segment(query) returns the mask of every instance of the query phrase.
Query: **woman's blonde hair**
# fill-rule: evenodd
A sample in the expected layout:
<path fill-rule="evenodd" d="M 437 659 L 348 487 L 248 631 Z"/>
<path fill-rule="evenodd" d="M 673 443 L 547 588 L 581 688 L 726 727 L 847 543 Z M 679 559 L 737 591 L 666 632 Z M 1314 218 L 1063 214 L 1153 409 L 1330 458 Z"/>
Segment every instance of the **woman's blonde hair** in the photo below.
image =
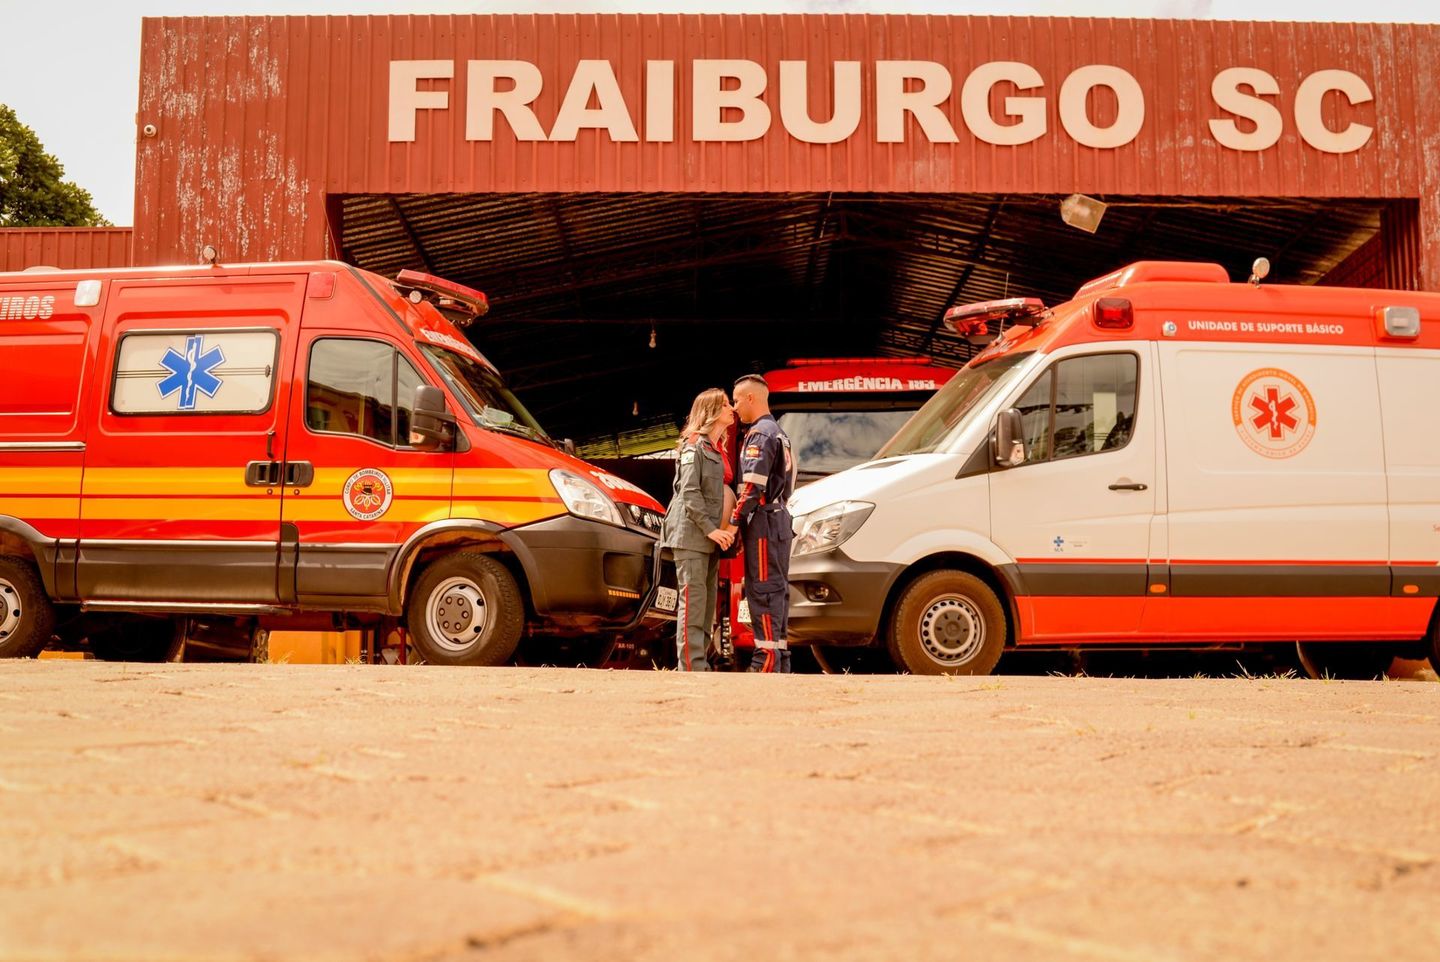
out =
<path fill-rule="evenodd" d="M 676 446 L 681 446 L 692 437 L 707 436 L 721 417 L 728 403 L 727 394 L 720 388 L 710 388 L 700 393 L 693 402 L 691 410 Z"/>

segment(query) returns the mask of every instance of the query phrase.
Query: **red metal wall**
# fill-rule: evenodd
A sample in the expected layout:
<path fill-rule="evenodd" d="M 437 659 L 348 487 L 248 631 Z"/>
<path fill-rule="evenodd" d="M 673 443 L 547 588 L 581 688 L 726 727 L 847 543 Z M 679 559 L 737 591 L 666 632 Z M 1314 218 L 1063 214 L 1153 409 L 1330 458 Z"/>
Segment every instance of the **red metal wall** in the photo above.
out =
<path fill-rule="evenodd" d="M 1317 283 L 1327 286 L 1358 287 L 1411 290 L 1422 289 L 1420 260 L 1421 238 L 1417 205 L 1399 201 L 1382 210 L 1380 231 Z"/>
<path fill-rule="evenodd" d="M 1424 197 L 1417 263 L 1426 286 L 1440 286 L 1440 190 L 1434 182 L 1440 137 L 1440 28 L 1426 26 L 918 16 L 603 15 L 542 15 L 147 19 L 144 23 L 137 146 L 136 257 L 142 262 L 192 259 L 203 243 L 217 243 L 229 259 L 325 255 L 327 194 L 534 191 L 925 191 L 1125 194 L 1135 196 Z M 609 60 L 637 129 L 644 125 L 646 61 L 675 61 L 674 142 L 613 143 L 608 133 L 582 129 L 573 142 L 523 142 L 498 118 L 494 141 L 466 141 L 466 60 L 527 60 L 539 66 L 544 85 L 534 111 L 548 131 L 579 60 Z M 763 138 L 743 143 L 696 142 L 689 113 L 692 62 L 697 59 L 751 59 L 766 69 L 772 123 Z M 1117 148 L 1083 147 L 1061 130 L 1057 93 L 1070 70 L 1095 63 L 1128 70 L 1145 94 L 1145 124 L 1134 141 Z M 880 60 L 934 61 L 949 70 L 955 90 L 942 107 L 959 137 L 957 143 L 930 143 L 910 118 L 904 143 L 877 143 L 875 65 Z M 1003 120 L 1005 96 L 1044 96 L 1048 132 L 1034 143 L 996 147 L 970 135 L 959 105 L 961 86 L 972 68 L 991 61 L 1020 61 L 1040 72 L 1044 86 L 1025 92 L 1003 83 L 990 96 L 991 114 Z M 833 145 L 805 144 L 785 132 L 778 107 L 779 63 L 806 60 L 811 116 L 829 117 L 832 63 L 851 59 L 862 64 L 861 122 L 854 135 Z M 1273 148 L 1247 153 L 1219 145 L 1208 121 L 1230 117 L 1213 102 L 1211 82 L 1229 67 L 1260 67 L 1276 79 L 1283 135 Z M 1297 88 L 1304 77 L 1330 68 L 1353 72 L 1369 85 L 1374 101 L 1352 105 L 1336 93 L 1323 100 L 1322 114 L 1332 129 L 1354 122 L 1374 126 L 1372 139 L 1352 154 L 1323 153 L 1300 139 L 1294 115 Z M 449 96 L 448 109 L 418 111 L 414 142 L 389 142 L 390 62 L 431 59 L 453 62 L 453 80 L 420 82 Z M 1091 96 L 1090 118 L 1102 127 L 1115 117 L 1114 96 L 1099 90 Z"/>
<path fill-rule="evenodd" d="M 0 228 L 0 271 L 19 271 L 34 266 L 48 266 L 64 269 L 85 269 L 130 266 L 133 230 L 128 228 Z"/>

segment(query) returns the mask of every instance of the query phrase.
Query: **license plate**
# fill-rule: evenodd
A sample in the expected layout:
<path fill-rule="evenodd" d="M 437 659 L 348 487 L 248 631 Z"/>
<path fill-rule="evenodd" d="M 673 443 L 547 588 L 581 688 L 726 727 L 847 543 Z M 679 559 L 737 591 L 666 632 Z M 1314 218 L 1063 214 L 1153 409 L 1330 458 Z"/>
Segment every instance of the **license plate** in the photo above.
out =
<path fill-rule="evenodd" d="M 678 593 L 676 589 L 662 586 L 657 590 L 653 607 L 663 612 L 674 614 L 678 606 Z"/>
<path fill-rule="evenodd" d="M 742 599 L 738 603 L 736 620 L 741 623 L 750 625 L 751 621 L 748 600 Z"/>

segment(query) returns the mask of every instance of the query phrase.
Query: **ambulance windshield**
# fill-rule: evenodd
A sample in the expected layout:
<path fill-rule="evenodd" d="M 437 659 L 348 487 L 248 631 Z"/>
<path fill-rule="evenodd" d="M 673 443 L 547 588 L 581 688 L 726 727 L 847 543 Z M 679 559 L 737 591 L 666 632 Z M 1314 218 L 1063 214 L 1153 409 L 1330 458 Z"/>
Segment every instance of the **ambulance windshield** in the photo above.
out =
<path fill-rule="evenodd" d="M 435 366 L 453 393 L 463 401 L 474 423 L 484 429 L 513 434 L 548 444 L 554 443 L 493 369 L 466 356 L 436 346 L 421 344 L 421 350 Z"/>
<path fill-rule="evenodd" d="M 886 444 L 876 455 L 875 459 L 932 452 L 945 447 L 965 427 L 971 412 L 983 408 L 984 404 L 1013 381 L 1016 371 L 1024 361 L 1033 356 L 1033 351 L 1003 355 L 974 367 L 964 368 L 932 397 Z"/>

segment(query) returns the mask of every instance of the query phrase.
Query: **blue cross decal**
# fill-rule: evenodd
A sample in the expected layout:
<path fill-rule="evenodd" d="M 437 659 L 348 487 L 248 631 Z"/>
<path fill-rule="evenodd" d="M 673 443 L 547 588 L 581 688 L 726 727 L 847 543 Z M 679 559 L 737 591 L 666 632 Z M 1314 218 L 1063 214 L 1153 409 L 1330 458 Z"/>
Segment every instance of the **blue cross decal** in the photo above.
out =
<path fill-rule="evenodd" d="M 1060 536 L 1056 536 L 1053 540 L 1056 552 L 1063 550 L 1064 538 Z"/>
<path fill-rule="evenodd" d="M 203 335 L 188 335 L 183 356 L 170 347 L 159 363 L 172 373 L 157 384 L 162 399 L 179 390 L 179 410 L 190 411 L 195 409 L 197 398 L 197 390 L 212 398 L 222 385 L 222 380 L 211 372 L 225 361 L 223 350 L 218 345 L 205 352 L 203 342 Z"/>

